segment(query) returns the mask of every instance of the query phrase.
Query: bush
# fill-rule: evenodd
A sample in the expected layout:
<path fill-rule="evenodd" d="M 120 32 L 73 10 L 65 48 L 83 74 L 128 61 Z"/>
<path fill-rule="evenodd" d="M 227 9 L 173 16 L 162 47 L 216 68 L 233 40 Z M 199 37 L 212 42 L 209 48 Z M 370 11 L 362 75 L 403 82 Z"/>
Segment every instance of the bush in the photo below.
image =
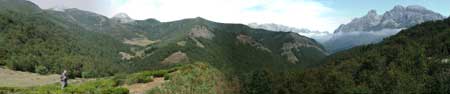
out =
<path fill-rule="evenodd" d="M 28 88 L 1 88 L 0 86 L 0 94 L 11 94 L 9 93 L 18 94 L 128 94 L 129 90 L 125 88 L 118 87 L 117 82 L 116 84 L 114 80 L 108 79 L 97 79 L 97 80 L 85 82 L 86 83 L 76 84 L 72 84 L 67 87 L 63 90 L 61 90 L 60 85 L 61 84 L 54 84 L 41 86 Z"/>
<path fill-rule="evenodd" d="M 105 90 L 100 93 L 102 94 L 128 94 L 129 92 L 129 90 L 125 88 L 111 88 L 109 89 L 105 89 Z"/>
<path fill-rule="evenodd" d="M 162 77 L 163 77 L 168 74 L 168 71 L 166 70 L 160 70 L 156 71 L 147 71 L 141 72 L 141 75 L 147 76 Z"/>
<path fill-rule="evenodd" d="M 116 74 L 113 78 L 112 76 L 112 80 L 114 80 L 117 84 L 121 85 L 125 84 L 126 80 L 128 75 L 124 74 Z"/>
<path fill-rule="evenodd" d="M 0 94 L 7 94 L 19 91 L 20 91 L 24 90 L 19 88 L 5 87 L 0 87 Z"/>
<path fill-rule="evenodd" d="M 156 71 L 146 71 L 135 73 L 129 75 L 125 74 L 118 74 L 111 79 L 113 80 L 119 84 L 127 84 L 144 83 L 153 81 L 153 77 L 164 77 L 168 79 L 168 70 L 160 70 Z"/>
<path fill-rule="evenodd" d="M 170 75 L 165 75 L 164 78 L 164 80 L 169 80 L 170 79 Z"/>
<path fill-rule="evenodd" d="M 153 77 L 151 76 L 149 76 L 141 74 L 132 74 L 134 75 L 130 75 L 128 79 L 126 79 L 125 83 L 128 84 L 143 83 L 149 82 L 153 81 Z"/>
<path fill-rule="evenodd" d="M 95 73 L 88 71 L 84 72 L 81 73 L 82 78 L 91 78 L 96 77 Z"/>
<path fill-rule="evenodd" d="M 191 64 L 184 66 L 186 67 L 179 68 L 179 72 L 176 72 L 172 74 L 164 76 L 167 77 L 164 79 L 171 79 L 171 81 L 169 81 L 160 87 L 149 90 L 145 93 L 150 94 L 176 94 L 180 93 L 199 94 L 236 94 L 239 92 L 234 92 L 232 87 L 233 87 L 237 86 L 231 84 L 225 80 L 225 75 L 220 72 L 219 70 L 209 66 L 209 65 L 199 62 L 200 63 Z"/>
<path fill-rule="evenodd" d="M 35 72 L 41 74 L 47 74 L 49 71 L 47 67 L 40 65 L 35 68 Z"/>
<path fill-rule="evenodd" d="M 153 76 L 156 77 L 165 77 L 163 76 L 167 75 L 168 71 L 164 70 L 160 70 L 158 71 L 154 71 Z"/>

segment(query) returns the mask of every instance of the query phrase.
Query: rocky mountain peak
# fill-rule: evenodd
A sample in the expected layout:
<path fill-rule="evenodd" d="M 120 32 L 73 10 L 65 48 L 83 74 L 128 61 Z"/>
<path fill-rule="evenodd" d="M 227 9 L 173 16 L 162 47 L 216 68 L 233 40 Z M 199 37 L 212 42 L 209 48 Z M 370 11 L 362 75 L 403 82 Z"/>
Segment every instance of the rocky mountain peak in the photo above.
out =
<path fill-rule="evenodd" d="M 378 15 L 376 11 L 377 10 L 373 10 L 373 9 L 369 11 L 367 15 L 368 16 L 377 16 Z"/>
<path fill-rule="evenodd" d="M 117 14 L 111 18 L 117 22 L 122 23 L 127 23 L 135 21 L 131 18 L 125 13 L 119 13 Z"/>
<path fill-rule="evenodd" d="M 115 18 L 131 18 L 125 13 L 119 13 L 114 16 L 112 17 Z"/>
<path fill-rule="evenodd" d="M 342 25 L 337 29 L 336 28 L 335 33 L 340 32 L 344 32 L 365 31 L 378 31 L 384 29 L 393 29 L 406 28 L 426 21 L 437 20 L 443 19 L 444 17 L 440 14 L 427 9 L 421 6 L 415 5 L 411 5 L 406 7 L 399 5 L 397 5 L 397 6 L 381 15 L 381 16 L 377 14 L 375 10 L 370 10 L 367 15 L 363 16 L 364 17 L 354 19 L 350 23 Z"/>
<path fill-rule="evenodd" d="M 411 6 L 407 6 L 406 9 L 409 10 L 427 10 L 425 7 L 417 5 L 409 5 Z"/>
<path fill-rule="evenodd" d="M 401 5 L 397 5 L 391 10 L 396 10 L 401 11 L 405 9 L 405 7 Z"/>

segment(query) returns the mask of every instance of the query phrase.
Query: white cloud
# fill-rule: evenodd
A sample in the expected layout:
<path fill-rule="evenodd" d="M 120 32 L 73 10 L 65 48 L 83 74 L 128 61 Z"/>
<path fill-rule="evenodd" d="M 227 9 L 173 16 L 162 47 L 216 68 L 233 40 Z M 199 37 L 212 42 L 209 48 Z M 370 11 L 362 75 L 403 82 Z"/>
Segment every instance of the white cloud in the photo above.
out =
<path fill-rule="evenodd" d="M 400 32 L 403 29 L 381 29 L 383 30 L 375 31 L 361 31 L 347 32 L 343 32 L 335 33 L 325 36 L 321 36 L 326 38 L 322 38 L 324 39 L 329 39 L 327 40 L 319 40 L 325 47 L 327 49 L 333 53 L 337 51 L 346 50 L 344 49 L 349 49 L 356 46 L 364 45 L 381 42 L 384 38 L 392 36 Z M 315 39 L 317 38 L 312 37 Z"/>
<path fill-rule="evenodd" d="M 36 4 L 40 7 L 44 9 L 55 8 L 77 8 L 83 10 L 85 10 L 97 13 L 104 15 L 108 15 L 106 16 L 112 15 L 113 12 L 111 2 L 110 0 L 29 0 Z"/>
<path fill-rule="evenodd" d="M 143 20 L 141 19 L 154 18 L 163 21 L 172 21 L 187 18 L 202 17 L 214 21 L 226 23 L 241 23 L 245 24 L 254 22 L 259 23 L 275 23 L 298 28 L 305 28 L 313 30 L 326 31 L 332 32 L 338 25 L 343 23 L 342 19 L 339 19 L 329 14 L 336 13 L 336 11 L 316 1 L 308 0 L 29 0 L 34 2 L 44 9 L 56 7 L 75 8 L 94 12 L 111 17 L 115 14 L 122 12 L 126 13 L 133 18 Z"/>
<path fill-rule="evenodd" d="M 275 23 L 300 28 L 307 28 L 313 30 L 328 31 L 332 32 L 340 23 L 335 21 L 338 20 L 330 16 L 326 16 L 326 14 L 335 11 L 332 9 L 327 7 L 320 3 L 314 1 L 296 0 L 130 0 L 123 2 L 123 0 L 113 0 L 112 4 L 116 8 L 114 13 L 119 13 L 121 12 L 126 13 L 134 19 L 140 19 L 155 18 L 162 21 L 172 21 L 187 18 L 202 17 L 214 21 L 226 23 L 244 23 L 244 24 L 253 22 L 262 23 Z"/>

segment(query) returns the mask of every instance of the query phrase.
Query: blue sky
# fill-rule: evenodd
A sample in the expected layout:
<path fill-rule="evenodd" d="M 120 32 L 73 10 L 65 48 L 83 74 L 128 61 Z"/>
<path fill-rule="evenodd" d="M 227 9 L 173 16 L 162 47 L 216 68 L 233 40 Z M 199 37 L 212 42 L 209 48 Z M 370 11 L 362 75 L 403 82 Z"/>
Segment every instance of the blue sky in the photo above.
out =
<path fill-rule="evenodd" d="M 368 11 L 372 9 L 376 10 L 379 15 L 391 9 L 396 5 L 401 5 L 405 6 L 410 5 L 420 5 L 439 13 L 445 16 L 449 16 L 450 10 L 450 0 L 29 0 L 38 4 L 40 7 L 45 9 L 57 7 L 70 8 L 77 8 L 94 12 L 110 17 L 111 17 L 118 13 L 127 13 L 131 18 L 141 20 L 150 18 L 154 18 L 164 22 L 178 20 L 187 18 L 202 17 L 213 21 L 227 23 L 241 23 L 245 24 L 254 22 L 259 23 L 275 23 L 293 27 L 332 32 L 341 24 L 347 23 L 356 17 L 364 16 Z"/>

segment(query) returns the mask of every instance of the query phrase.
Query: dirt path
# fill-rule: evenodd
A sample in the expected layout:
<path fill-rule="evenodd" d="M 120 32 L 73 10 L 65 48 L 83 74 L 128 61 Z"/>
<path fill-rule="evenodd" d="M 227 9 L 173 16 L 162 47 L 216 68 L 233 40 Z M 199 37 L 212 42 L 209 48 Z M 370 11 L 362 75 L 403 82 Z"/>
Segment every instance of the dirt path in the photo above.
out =
<path fill-rule="evenodd" d="M 56 74 L 46 75 L 42 75 L 34 73 L 18 71 L 2 68 L 0 66 L 0 87 L 26 87 L 39 86 L 51 84 L 60 82 L 60 76 Z M 77 84 L 92 80 L 95 80 L 93 79 L 87 79 L 81 78 L 77 78 L 75 79 L 69 79 L 69 84 Z"/>
<path fill-rule="evenodd" d="M 130 85 L 122 86 L 124 87 L 128 89 L 129 89 L 130 93 L 131 94 L 145 94 L 145 92 L 153 88 L 160 86 L 164 83 L 166 82 L 163 77 L 156 77 L 158 78 L 154 78 L 152 82 L 145 83 L 141 83 Z"/>

